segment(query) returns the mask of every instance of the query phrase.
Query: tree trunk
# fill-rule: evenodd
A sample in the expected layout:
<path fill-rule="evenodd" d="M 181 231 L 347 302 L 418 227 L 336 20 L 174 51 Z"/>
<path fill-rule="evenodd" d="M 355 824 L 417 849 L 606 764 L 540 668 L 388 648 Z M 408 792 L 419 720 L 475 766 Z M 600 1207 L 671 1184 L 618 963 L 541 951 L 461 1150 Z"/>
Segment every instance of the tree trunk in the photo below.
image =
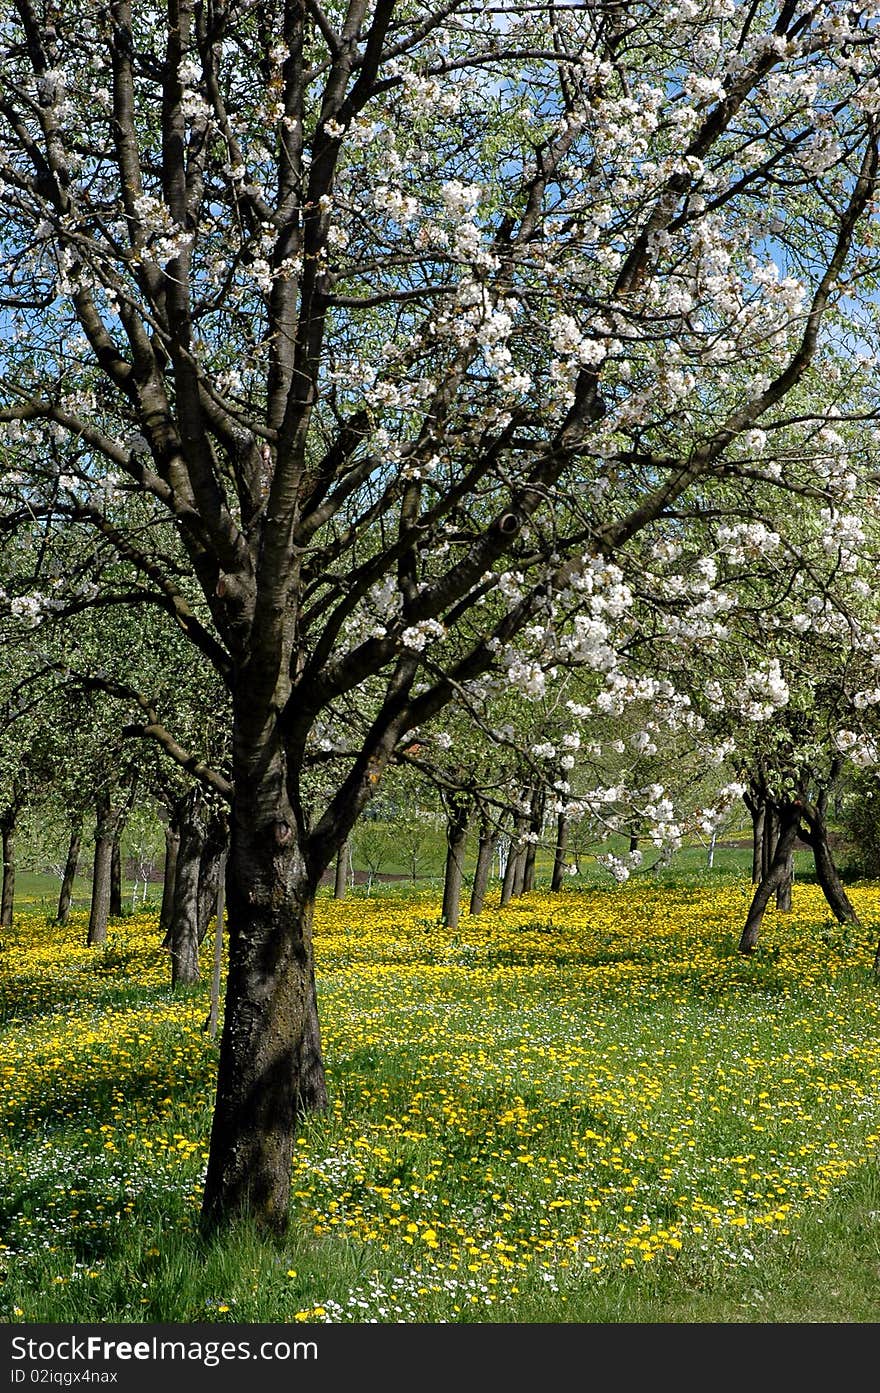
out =
<path fill-rule="evenodd" d="M 528 893 L 534 889 L 535 885 L 537 846 L 536 842 L 529 840 L 524 850 L 522 893 Z"/>
<path fill-rule="evenodd" d="M 122 916 L 122 876 L 120 843 L 118 837 L 112 843 L 109 912 L 110 916 Z"/>
<path fill-rule="evenodd" d="M 553 868 L 551 882 L 551 891 L 558 892 L 562 887 L 565 876 L 566 852 L 569 824 L 566 815 L 560 812 L 557 818 L 556 839 L 555 843 Z"/>
<path fill-rule="evenodd" d="M 162 947 L 171 948 L 171 926 L 173 922 L 174 898 L 177 859 L 179 853 L 180 835 L 176 819 L 164 824 L 165 854 L 162 895 L 159 919 L 159 930 L 162 937 Z"/>
<path fill-rule="evenodd" d="M 753 849 L 751 879 L 753 884 L 759 884 L 763 874 L 763 856 L 766 809 L 764 802 L 760 801 L 751 806 Z"/>
<path fill-rule="evenodd" d="M 793 848 L 788 856 L 782 878 L 776 890 L 776 907 L 779 912 L 789 913 L 792 909 L 792 900 L 794 877 L 794 853 Z"/>
<path fill-rule="evenodd" d="M 197 933 L 199 946 L 203 943 L 216 908 L 220 880 L 228 849 L 228 822 L 223 812 L 216 808 L 208 813 L 205 839 L 200 858 L 197 895 L 198 904 L 197 913 Z"/>
<path fill-rule="evenodd" d="M 478 915 L 483 911 L 489 881 L 494 853 L 499 834 L 490 825 L 482 824 L 480 831 L 477 859 L 471 892 L 469 911 L 472 916 Z"/>
<path fill-rule="evenodd" d="M 471 809 L 470 803 L 460 799 L 450 800 L 447 818 L 447 853 L 445 867 L 443 899 L 441 912 L 443 923 L 449 928 L 456 929 L 460 921 L 460 911 L 467 832 Z"/>
<path fill-rule="evenodd" d="M 349 845 L 346 841 L 340 846 L 336 859 L 334 885 L 334 899 L 339 900 L 345 898 L 347 887 L 348 869 L 347 865 L 349 853 Z"/>
<path fill-rule="evenodd" d="M 500 907 L 504 907 L 508 905 L 512 897 L 518 850 L 517 843 L 517 832 L 515 828 L 511 835 L 501 888 Z"/>
<path fill-rule="evenodd" d="M 751 953 L 757 946 L 760 928 L 767 905 L 786 874 L 789 857 L 796 839 L 799 819 L 798 811 L 791 806 L 780 809 L 778 819 L 778 835 L 776 839 L 774 855 L 767 872 L 763 877 L 755 892 L 748 913 L 739 946 L 740 953 Z"/>
<path fill-rule="evenodd" d="M 225 899 L 225 860 L 222 865 L 217 890 L 212 981 L 209 1014 L 204 1027 L 213 1040 L 216 1036 L 219 1014 L 219 1008 L 222 966 L 223 927 Z"/>
<path fill-rule="evenodd" d="M 0 928 L 10 928 L 13 921 L 15 878 L 15 839 L 17 819 L 15 813 L 7 813 L 0 822 L 0 839 L 2 839 L 2 857 L 3 861 L 2 890 L 0 890 Z"/>
<path fill-rule="evenodd" d="M 95 848 L 92 881 L 92 892 L 87 940 L 89 947 L 106 942 L 108 918 L 110 914 L 113 873 L 112 867 L 114 846 L 118 841 L 136 791 L 136 779 L 130 776 L 124 789 L 102 786 L 96 796 Z M 114 793 L 118 800 L 114 807 L 113 800 Z"/>
<path fill-rule="evenodd" d="M 98 799 L 89 924 L 87 935 L 87 946 L 100 945 L 106 941 L 110 904 L 111 870 L 113 839 L 112 830 L 109 825 L 110 813 L 109 797 L 102 794 Z"/>
<path fill-rule="evenodd" d="M 262 1232 L 281 1235 L 287 1228 L 293 1142 L 298 1111 L 326 1100 L 318 1022 L 312 939 L 315 890 L 322 868 L 307 863 L 298 839 L 294 814 L 286 795 L 279 756 L 274 760 L 260 753 L 234 761 L 235 792 L 227 884 L 229 964 L 216 1096 L 201 1219 L 203 1233 L 240 1218 L 250 1218 Z"/>
<path fill-rule="evenodd" d="M 57 912 L 55 921 L 57 926 L 64 927 L 68 924 L 75 880 L 78 867 L 82 836 L 82 821 L 74 821 L 71 826 L 70 838 L 65 866 L 61 882 Z"/>
<path fill-rule="evenodd" d="M 839 875 L 828 840 L 827 825 L 820 809 L 818 813 L 807 813 L 809 828 L 808 842 L 812 850 L 818 880 L 828 904 L 839 923 L 860 924 L 859 918 L 847 895 Z"/>
<path fill-rule="evenodd" d="M 525 874 L 526 868 L 527 842 L 523 843 L 517 847 L 514 868 L 512 895 L 519 898 L 524 892 Z"/>
<path fill-rule="evenodd" d="M 762 842 L 762 872 L 761 879 L 765 878 L 769 872 L 774 859 L 779 833 L 779 816 L 778 811 L 772 803 L 765 803 Z"/>
<path fill-rule="evenodd" d="M 205 810 L 204 799 L 200 789 L 193 789 L 185 797 L 180 819 L 180 840 L 175 871 L 174 896 L 170 928 L 171 988 L 193 985 L 200 980 L 199 959 L 199 930 L 200 924 L 199 881 L 202 855 L 206 839 Z"/>

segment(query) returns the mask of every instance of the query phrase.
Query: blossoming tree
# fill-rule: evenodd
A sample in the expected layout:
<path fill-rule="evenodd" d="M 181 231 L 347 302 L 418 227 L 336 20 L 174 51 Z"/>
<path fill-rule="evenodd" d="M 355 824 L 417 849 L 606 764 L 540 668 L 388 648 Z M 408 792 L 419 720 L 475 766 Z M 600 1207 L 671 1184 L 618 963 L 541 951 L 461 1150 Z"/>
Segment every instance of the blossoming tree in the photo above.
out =
<path fill-rule="evenodd" d="M 772 425 L 834 328 L 852 319 L 870 263 L 879 101 L 875 3 L 740 3 L 425 5 L 415 0 L 170 0 L 166 8 L 131 0 L 43 9 L 29 0 L 8 0 L 3 9 L 0 168 L 4 206 L 1 412 L 20 460 L 18 492 L 116 549 L 148 596 L 216 669 L 231 693 L 233 794 L 228 882 L 231 958 L 203 1218 L 207 1230 L 247 1212 L 267 1231 L 286 1227 L 296 1106 L 322 1089 L 320 1045 L 313 1011 L 311 923 L 315 887 L 402 744 L 488 670 L 528 697 L 540 694 L 560 638 L 581 662 L 613 648 L 614 602 L 579 621 L 586 594 L 603 591 L 603 569 L 692 491 L 766 472 L 756 431 Z M 325 803 L 311 803 L 304 771 L 321 720 L 349 710 L 361 737 Z M 116 529 L 109 503 L 118 491 L 138 496 L 138 523 Z M 43 622 L 48 609 L 40 589 L 8 598 L 24 620 Z M 175 742 L 156 720 L 152 732 L 174 757 Z"/>

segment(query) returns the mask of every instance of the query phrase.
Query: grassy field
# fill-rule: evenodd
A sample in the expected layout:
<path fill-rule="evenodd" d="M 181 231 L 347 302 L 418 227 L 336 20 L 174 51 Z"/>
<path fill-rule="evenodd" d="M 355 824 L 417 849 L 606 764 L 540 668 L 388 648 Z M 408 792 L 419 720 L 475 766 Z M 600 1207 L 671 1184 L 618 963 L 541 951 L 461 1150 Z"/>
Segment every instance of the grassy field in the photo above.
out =
<path fill-rule="evenodd" d="M 172 996 L 152 910 L 115 921 L 106 948 L 85 950 L 83 912 L 63 931 L 51 927 L 37 900 L 20 912 L 0 951 L 0 1319 L 9 1322 L 818 1322 L 873 1322 L 880 1318 L 880 991 L 870 971 L 880 924 L 880 885 L 851 887 L 864 927 L 843 929 L 831 919 L 817 888 L 799 876 L 792 915 L 769 913 L 759 953 L 745 960 L 735 950 L 750 891 L 739 854 L 707 871 L 703 852 L 619 889 L 596 882 L 551 895 L 541 890 L 448 931 L 438 925 L 438 896 L 400 886 L 319 903 L 316 936 L 321 1014 L 331 1103 L 326 1116 L 306 1118 L 296 1145 L 291 1234 L 277 1246 L 243 1232 L 202 1247 L 195 1233 L 210 1118 L 217 1045 L 204 1032 L 208 984 Z"/>

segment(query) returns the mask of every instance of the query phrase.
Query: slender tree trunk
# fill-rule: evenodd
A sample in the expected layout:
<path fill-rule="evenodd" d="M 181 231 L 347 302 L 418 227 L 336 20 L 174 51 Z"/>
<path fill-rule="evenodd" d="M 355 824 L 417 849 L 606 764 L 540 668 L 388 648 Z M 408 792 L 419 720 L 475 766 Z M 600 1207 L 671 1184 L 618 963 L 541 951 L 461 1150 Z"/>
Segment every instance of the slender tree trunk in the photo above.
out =
<path fill-rule="evenodd" d="M 198 944 L 203 943 L 216 908 L 219 884 L 228 850 L 228 823 L 224 813 L 217 808 L 208 813 L 205 837 L 200 859 L 197 890 L 198 906 Z"/>
<path fill-rule="evenodd" d="M 752 822 L 752 885 L 760 885 L 764 871 L 764 801 L 762 795 L 753 788 L 746 788 L 745 793 L 741 796 Z"/>
<path fill-rule="evenodd" d="M 764 834 L 765 829 L 766 805 L 762 800 L 747 804 L 752 818 L 752 862 L 751 879 L 753 884 L 759 884 L 763 874 Z"/>
<path fill-rule="evenodd" d="M 459 926 L 461 898 L 464 874 L 464 864 L 468 824 L 471 810 L 470 804 L 462 800 L 454 800 L 448 810 L 446 835 L 447 843 L 442 910 L 442 921 L 448 927 L 454 929 Z"/>
<path fill-rule="evenodd" d="M 347 889 L 349 845 L 347 841 L 339 848 L 336 859 L 334 885 L 334 899 L 339 900 L 344 899 Z"/>
<path fill-rule="evenodd" d="M 113 876 L 113 851 L 118 842 L 136 791 L 136 779 L 130 776 L 124 788 L 102 786 L 96 797 L 96 822 L 91 904 L 87 940 L 89 947 L 106 941 L 108 919 L 110 914 Z M 114 795 L 117 800 L 114 806 Z"/>
<path fill-rule="evenodd" d="M 165 856 L 163 876 L 163 886 L 159 920 L 159 930 L 162 937 L 162 946 L 170 949 L 171 939 L 171 926 L 173 922 L 174 898 L 177 859 L 179 854 L 180 836 L 176 821 L 164 823 L 165 849 Z"/>
<path fill-rule="evenodd" d="M 293 1143 L 297 1116 L 302 1107 L 316 1107 L 325 1095 L 311 932 L 315 893 L 322 868 L 307 863 L 297 836 L 295 818 L 286 794 L 280 753 L 260 749 L 236 757 L 234 769 L 235 792 L 227 885 L 229 937 L 229 965 L 214 1114 L 202 1210 L 202 1229 L 207 1233 L 240 1217 L 250 1217 L 262 1231 L 282 1235 L 287 1228 Z"/>
<path fill-rule="evenodd" d="M 0 928 L 10 928 L 13 921 L 15 881 L 15 841 L 17 818 L 15 812 L 8 812 L 0 822 L 0 840 L 2 844 L 3 873 L 0 894 Z"/>
<path fill-rule="evenodd" d="M 632 854 L 639 849 L 640 833 L 640 827 L 636 824 L 630 829 L 629 842 L 629 852 Z"/>
<path fill-rule="evenodd" d="M 756 889 L 748 913 L 739 946 L 740 953 L 751 953 L 757 946 L 760 928 L 767 905 L 786 874 L 789 856 L 796 840 L 799 818 L 797 810 L 791 807 L 784 807 L 780 809 L 778 835 L 776 839 L 775 852 L 769 868 Z"/>
<path fill-rule="evenodd" d="M 55 923 L 62 928 L 68 924 L 76 874 L 78 868 L 82 837 L 82 821 L 73 821 L 71 827 L 68 850 L 60 888 L 58 906 Z"/>
<path fill-rule="evenodd" d="M 556 892 L 560 891 L 564 882 L 569 822 L 565 814 L 560 812 L 557 818 L 557 822 L 553 869 L 551 881 L 551 891 Z"/>
<path fill-rule="evenodd" d="M 199 881 L 202 855 L 206 838 L 204 799 L 200 789 L 193 789 L 186 796 L 180 821 L 180 841 L 175 872 L 174 897 L 170 930 L 171 988 L 191 986 L 200 980 L 199 959 Z"/>
<path fill-rule="evenodd" d="M 519 898 L 524 892 L 527 849 L 528 843 L 524 842 L 517 847 L 514 870 L 512 895 Z"/>
<path fill-rule="evenodd" d="M 535 882 L 537 847 L 536 842 L 529 840 L 524 850 L 523 867 L 522 893 L 527 893 L 534 890 Z"/>
<path fill-rule="evenodd" d="M 506 907 L 512 898 L 518 851 L 517 842 L 517 831 L 515 828 L 511 835 L 501 888 L 500 907 Z"/>
<path fill-rule="evenodd" d="M 310 953 L 310 980 L 306 1008 L 306 1017 L 302 1038 L 298 1049 L 296 1076 L 297 1080 L 296 1095 L 297 1111 L 302 1114 L 327 1110 L 328 1097 L 322 1052 L 314 956 Z"/>
<path fill-rule="evenodd" d="M 779 814 L 777 808 L 770 802 L 765 803 L 762 842 L 762 880 L 768 874 L 774 859 L 776 846 L 779 834 Z"/>
<path fill-rule="evenodd" d="M 794 851 L 793 847 L 788 856 L 782 878 L 776 890 L 776 907 L 779 912 L 790 913 L 792 909 L 792 902 L 794 878 Z"/>
<path fill-rule="evenodd" d="M 471 892 L 469 911 L 472 916 L 480 915 L 484 907 L 495 849 L 498 839 L 498 832 L 488 825 L 483 823 L 480 830 L 477 859 Z"/>
<path fill-rule="evenodd" d="M 117 836 L 112 843 L 109 912 L 110 916 L 120 916 L 122 912 L 122 876 L 120 843 Z"/>
<path fill-rule="evenodd" d="M 113 833 L 109 793 L 103 790 L 98 796 L 96 807 L 96 825 L 89 924 L 87 934 L 87 944 L 91 946 L 100 945 L 106 941 L 110 904 Z"/>
<path fill-rule="evenodd" d="M 219 1014 L 219 1008 L 222 967 L 223 926 L 225 899 L 225 859 L 222 865 L 217 888 L 213 968 L 209 1014 L 204 1027 L 212 1039 L 216 1037 Z"/>
<path fill-rule="evenodd" d="M 828 904 L 839 923 L 859 924 L 860 920 L 845 890 L 835 863 L 828 838 L 827 825 L 821 811 L 817 814 L 808 814 L 809 830 L 808 842 L 812 851 L 818 880 Z"/>

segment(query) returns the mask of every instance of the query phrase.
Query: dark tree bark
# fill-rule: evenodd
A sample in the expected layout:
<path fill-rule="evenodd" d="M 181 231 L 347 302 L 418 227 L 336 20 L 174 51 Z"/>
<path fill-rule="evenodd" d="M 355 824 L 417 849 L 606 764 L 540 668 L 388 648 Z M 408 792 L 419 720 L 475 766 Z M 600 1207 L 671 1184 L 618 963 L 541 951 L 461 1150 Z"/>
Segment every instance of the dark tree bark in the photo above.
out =
<path fill-rule="evenodd" d="M 96 795 L 95 847 L 92 878 L 92 891 L 87 939 L 88 946 L 95 946 L 106 941 L 108 921 L 111 910 L 113 847 L 118 841 L 136 793 L 136 779 L 129 777 L 121 787 L 113 787 L 105 781 Z"/>
<path fill-rule="evenodd" d="M 762 879 L 768 874 L 774 859 L 776 847 L 779 835 L 779 809 L 770 801 L 766 799 L 762 841 Z"/>
<path fill-rule="evenodd" d="M 492 862 L 499 835 L 498 830 L 488 823 L 482 822 L 480 828 L 477 859 L 471 891 L 469 911 L 472 916 L 480 915 L 484 907 L 491 871 Z"/>
<path fill-rule="evenodd" d="M 782 877 L 776 891 L 776 907 L 779 912 L 790 913 L 792 909 L 792 901 L 794 878 L 794 849 L 792 849 L 788 856 Z"/>
<path fill-rule="evenodd" d="M 118 836 L 113 840 L 111 855 L 111 867 L 109 912 L 110 916 L 122 916 L 122 875 L 120 843 Z"/>
<path fill-rule="evenodd" d="M 818 829 L 812 829 L 815 840 L 813 846 L 814 860 L 818 879 L 829 906 L 839 922 L 859 924 L 859 918 L 847 894 L 839 875 L 828 840 L 827 828 L 824 824 Z"/>
<path fill-rule="evenodd" d="M 818 880 L 826 900 L 838 922 L 856 924 L 860 921 L 841 881 L 831 849 L 826 818 L 828 791 L 822 789 L 814 805 L 804 800 L 802 808 L 807 827 L 801 833 L 802 838 L 811 848 Z"/>
<path fill-rule="evenodd" d="M 27 786 L 26 779 L 17 774 L 13 781 L 9 802 L 0 811 L 0 847 L 2 847 L 2 886 L 0 886 L 0 928 L 10 928 L 13 922 L 16 867 L 15 844 L 19 816 L 25 804 Z"/>
<path fill-rule="evenodd" d="M 217 892 L 214 940 L 214 952 L 211 991 L 209 1014 L 203 1027 L 213 1040 L 216 1036 L 218 1022 L 222 971 L 222 956 L 225 900 L 225 863 L 221 868 Z"/>
<path fill-rule="evenodd" d="M 208 811 L 205 837 L 200 860 L 197 891 L 198 901 L 197 917 L 198 925 L 198 942 L 201 947 L 216 909 L 220 879 L 228 851 L 228 821 L 223 811 L 216 807 Z"/>
<path fill-rule="evenodd" d="M 513 897 L 520 897 L 524 892 L 527 850 L 528 843 L 523 841 L 517 848 L 514 866 L 513 883 L 512 893 Z"/>
<path fill-rule="evenodd" d="M 349 845 L 346 841 L 339 849 L 336 860 L 334 882 L 334 899 L 340 900 L 345 897 L 347 888 Z"/>
<path fill-rule="evenodd" d="M 199 959 L 199 939 L 200 917 L 199 882 L 202 857 L 207 834 L 205 798 L 201 788 L 194 788 L 184 798 L 179 822 L 180 836 L 175 873 L 174 895 L 169 936 L 169 948 L 171 959 L 171 988 L 191 986 L 200 980 Z"/>
<path fill-rule="evenodd" d="M 763 864 L 762 860 L 763 854 L 766 809 L 763 803 L 756 810 L 753 825 L 753 850 L 751 879 L 753 884 L 759 884 L 763 871 Z"/>
<path fill-rule="evenodd" d="M 764 873 L 764 839 L 766 808 L 766 804 L 762 795 L 756 789 L 744 793 L 743 800 L 750 815 L 752 826 L 752 859 L 751 880 L 753 884 L 758 885 Z"/>
<path fill-rule="evenodd" d="M 550 891 L 557 892 L 561 890 L 565 878 L 566 852 L 568 836 L 569 822 L 565 814 L 560 812 L 557 819 L 554 859 Z"/>
<path fill-rule="evenodd" d="M 165 843 L 165 856 L 163 876 L 163 886 L 159 920 L 159 928 L 163 947 L 170 948 L 170 936 L 173 919 L 176 868 L 180 842 L 180 834 L 176 815 L 172 815 L 174 820 L 170 819 L 163 824 Z"/>
<path fill-rule="evenodd" d="M 441 912 L 443 923 L 454 930 L 459 924 L 468 826 L 472 809 L 471 798 L 453 795 L 447 799 L 447 824 L 446 829 L 447 851 L 445 866 L 443 899 Z"/>
<path fill-rule="evenodd" d="M 17 821 L 17 812 L 7 809 L 0 820 L 0 839 L 2 843 L 3 872 L 2 877 L 2 890 L 0 890 L 0 927 L 5 928 L 11 927 L 13 920 L 16 864 L 15 866 L 15 841 Z"/>
<path fill-rule="evenodd" d="M 296 818 L 286 794 L 279 752 L 247 749 L 236 763 L 227 895 L 229 932 L 229 965 L 215 1107 L 202 1209 L 202 1228 L 207 1233 L 237 1217 L 251 1216 L 263 1231 L 282 1234 L 287 1227 L 292 1152 L 297 1115 L 305 1107 L 315 1107 L 326 1095 L 319 1031 L 312 940 L 315 889 L 324 868 L 317 859 L 308 862 L 298 838 Z"/>
<path fill-rule="evenodd" d="M 114 825 L 109 790 L 103 787 L 96 797 L 96 823 L 89 924 L 87 934 L 87 944 L 92 947 L 106 942 L 110 905 L 112 852 L 114 837 Z"/>
<path fill-rule="evenodd" d="M 787 872 L 788 860 L 798 834 L 799 810 L 787 803 L 778 810 L 778 834 L 776 838 L 775 852 L 767 872 L 763 877 L 755 892 L 748 913 L 739 946 L 739 951 L 745 954 L 754 951 L 757 946 L 760 929 L 764 914 L 771 897 L 775 893 Z"/>
<path fill-rule="evenodd" d="M 68 924 L 76 873 L 78 868 L 82 837 L 82 821 L 73 821 L 71 827 L 67 856 L 61 883 L 55 924 L 62 928 Z"/>

